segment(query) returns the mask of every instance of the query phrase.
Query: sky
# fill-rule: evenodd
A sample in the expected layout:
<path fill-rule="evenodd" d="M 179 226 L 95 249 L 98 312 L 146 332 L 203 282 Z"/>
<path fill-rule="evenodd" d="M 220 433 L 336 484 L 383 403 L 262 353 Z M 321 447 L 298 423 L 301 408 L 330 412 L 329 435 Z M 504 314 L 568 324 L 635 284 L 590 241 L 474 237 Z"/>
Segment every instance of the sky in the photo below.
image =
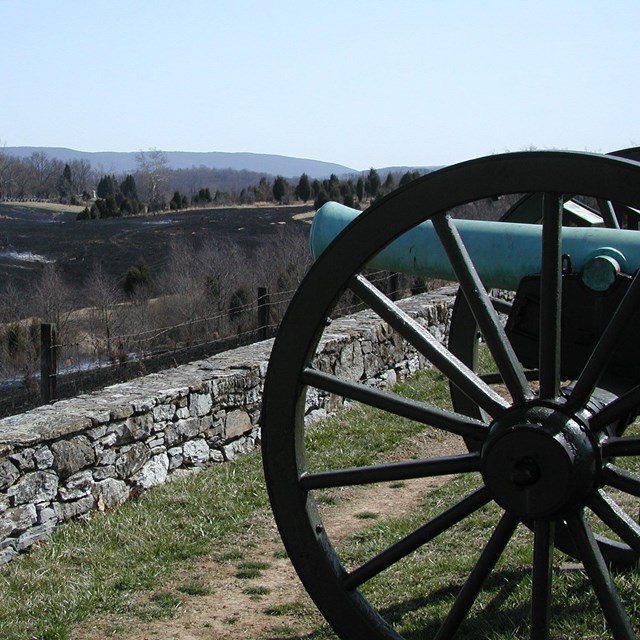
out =
<path fill-rule="evenodd" d="M 640 145 L 640 1 L 634 0 L 325 0 L 321 2 L 300 0 L 0 0 L 0 146 L 62 146 L 83 151 L 215 151 L 267 153 L 334 162 L 360 171 L 371 167 L 444 165 L 486 155 L 535 147 L 603 152 Z"/>

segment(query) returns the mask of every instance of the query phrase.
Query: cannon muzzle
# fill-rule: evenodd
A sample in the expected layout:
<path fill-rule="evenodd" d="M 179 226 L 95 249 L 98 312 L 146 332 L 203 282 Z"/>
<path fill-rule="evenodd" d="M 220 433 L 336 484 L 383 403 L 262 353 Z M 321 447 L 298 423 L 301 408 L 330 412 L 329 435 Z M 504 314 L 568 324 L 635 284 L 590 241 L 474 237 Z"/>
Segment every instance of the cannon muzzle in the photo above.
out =
<path fill-rule="evenodd" d="M 485 287 L 515 291 L 523 277 L 541 273 L 541 259 L 542 227 L 538 225 L 468 220 L 456 220 L 455 224 Z M 590 227 L 566 227 L 562 234 L 562 254 L 567 257 L 574 272 L 590 272 L 593 278 L 598 279 L 603 259 L 611 269 L 619 269 L 621 273 L 633 274 L 640 266 L 640 235 L 637 231 Z M 391 242 L 366 265 L 370 268 L 400 272 L 447 280 L 455 280 L 455 276 L 431 222 L 425 221 Z M 334 202 L 328 202 L 319 209 L 314 217 L 310 234 L 310 248 L 315 260 L 336 236 L 362 212 Z"/>

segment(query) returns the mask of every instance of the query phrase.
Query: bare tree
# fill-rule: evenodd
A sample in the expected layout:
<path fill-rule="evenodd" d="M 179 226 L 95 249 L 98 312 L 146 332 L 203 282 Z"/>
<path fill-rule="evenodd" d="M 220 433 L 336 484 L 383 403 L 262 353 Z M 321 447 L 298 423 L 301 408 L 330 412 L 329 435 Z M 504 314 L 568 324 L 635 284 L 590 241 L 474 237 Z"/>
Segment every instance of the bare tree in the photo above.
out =
<path fill-rule="evenodd" d="M 88 314 L 90 326 L 90 333 L 95 354 L 99 357 L 106 355 L 111 359 L 115 358 L 114 351 L 113 338 L 121 329 L 120 309 L 122 300 L 121 289 L 116 281 L 105 272 L 101 264 L 96 264 L 89 275 L 85 286 L 85 290 L 89 307 Z"/>
<path fill-rule="evenodd" d="M 139 151 L 136 155 L 136 160 L 140 177 L 142 178 L 141 183 L 142 188 L 146 190 L 145 198 L 149 203 L 151 210 L 159 209 L 165 195 L 164 190 L 168 180 L 168 159 L 166 154 L 160 150 L 153 148 L 147 152 Z"/>
<path fill-rule="evenodd" d="M 38 325 L 29 315 L 27 299 L 23 291 L 19 290 L 13 283 L 7 281 L 0 292 L 0 377 L 5 378 L 20 375 L 26 380 L 31 378 L 37 369 L 39 340 Z"/>
<path fill-rule="evenodd" d="M 46 153 L 40 152 L 33 152 L 27 160 L 32 182 L 32 189 L 36 196 L 41 197 L 48 197 L 51 192 L 55 190 L 55 178 L 62 172 L 63 166 L 61 162 L 56 160 L 52 160 Z"/>
<path fill-rule="evenodd" d="M 74 306 L 74 293 L 64 279 L 60 270 L 56 264 L 48 263 L 44 267 L 39 277 L 35 282 L 32 289 L 33 313 L 41 322 L 56 324 L 60 360 L 70 360 L 71 346 L 71 332 L 70 321 Z"/>
<path fill-rule="evenodd" d="M 73 160 L 70 164 L 72 179 L 72 185 L 76 194 L 89 193 L 90 183 L 95 180 L 95 175 L 90 163 L 90 162 L 84 159 Z"/>

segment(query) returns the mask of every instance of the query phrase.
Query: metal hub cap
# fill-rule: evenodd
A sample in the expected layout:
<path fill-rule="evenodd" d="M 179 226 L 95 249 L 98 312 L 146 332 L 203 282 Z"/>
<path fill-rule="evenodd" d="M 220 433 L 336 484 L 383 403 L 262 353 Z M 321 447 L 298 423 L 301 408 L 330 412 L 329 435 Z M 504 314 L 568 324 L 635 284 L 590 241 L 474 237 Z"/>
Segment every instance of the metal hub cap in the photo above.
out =
<path fill-rule="evenodd" d="M 525 517 L 535 518 L 557 516 L 568 508 L 575 509 L 577 505 L 583 506 L 585 499 L 594 487 L 596 472 L 596 449 L 589 434 L 575 419 L 565 414 L 558 408 L 536 405 L 532 405 L 508 412 L 494 424 L 482 452 L 482 475 L 496 502 L 506 509 Z"/>

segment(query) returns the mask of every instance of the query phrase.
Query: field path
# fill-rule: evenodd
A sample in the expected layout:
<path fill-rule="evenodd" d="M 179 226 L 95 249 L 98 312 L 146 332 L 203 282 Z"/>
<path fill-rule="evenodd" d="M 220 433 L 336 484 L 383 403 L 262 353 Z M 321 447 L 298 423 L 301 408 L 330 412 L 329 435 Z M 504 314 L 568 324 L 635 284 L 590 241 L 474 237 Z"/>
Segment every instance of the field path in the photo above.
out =
<path fill-rule="evenodd" d="M 264 640 L 303 639 L 324 622 L 300 582 L 289 560 L 284 556 L 282 543 L 270 512 L 257 512 L 254 517 L 248 538 L 253 547 L 245 540 L 239 541 L 243 556 L 222 561 L 204 559 L 188 570 L 191 578 L 196 575 L 204 588 L 202 595 L 183 595 L 170 616 L 145 622 L 139 619 L 111 616 L 89 620 L 77 628 L 72 635 L 72 640 L 101 640 L 109 638 L 132 640 Z M 352 533 L 382 519 L 407 514 L 417 507 L 427 493 L 443 483 L 447 478 L 428 478 L 413 481 L 400 488 L 397 483 L 341 489 L 334 505 L 322 507 L 325 526 L 335 546 Z M 437 439 L 419 435 L 406 446 L 390 455 L 391 460 L 423 455 L 449 455 L 462 451 L 462 443 L 456 438 Z M 155 592 L 139 596 L 137 604 L 142 605 L 163 592 L 173 592 L 185 583 L 185 576 L 176 575 L 175 584 L 165 584 Z M 249 579 L 239 577 L 242 568 L 250 565 L 262 566 L 257 575 Z M 366 519 L 357 516 L 364 513 L 369 514 Z"/>

